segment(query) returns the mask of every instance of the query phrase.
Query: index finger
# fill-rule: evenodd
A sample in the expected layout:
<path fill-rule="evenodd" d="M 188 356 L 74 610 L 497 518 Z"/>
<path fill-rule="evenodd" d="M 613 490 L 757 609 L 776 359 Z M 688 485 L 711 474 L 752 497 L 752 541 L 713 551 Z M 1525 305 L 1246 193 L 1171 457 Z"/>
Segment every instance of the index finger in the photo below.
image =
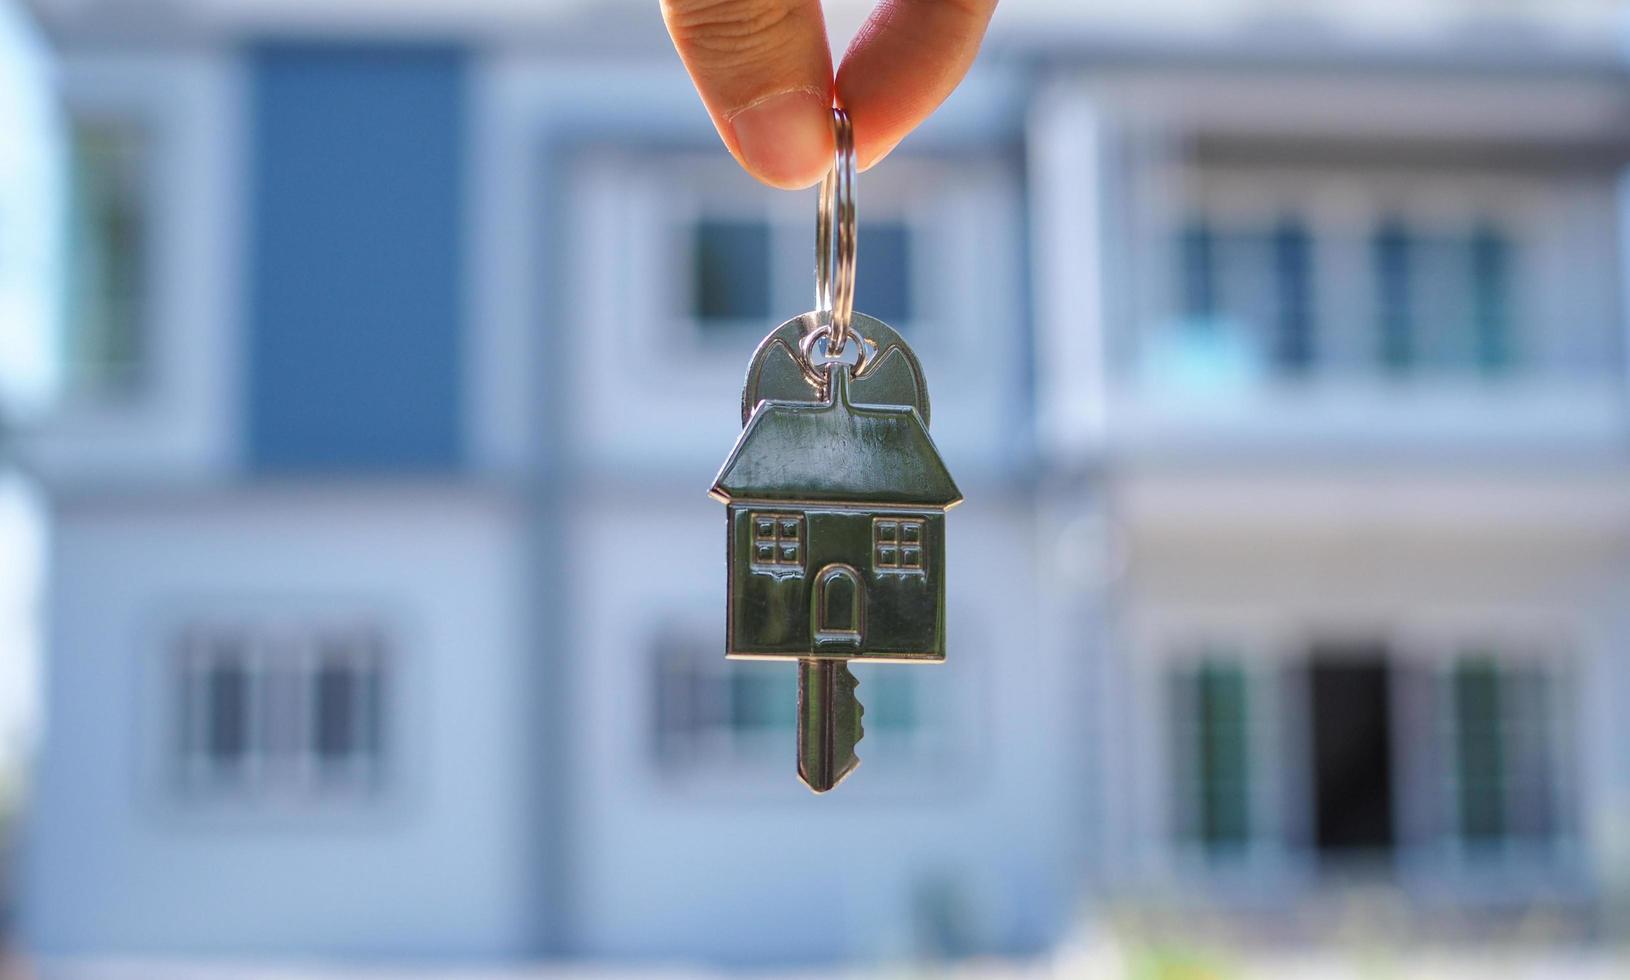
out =
<path fill-rule="evenodd" d="M 832 149 L 831 120 L 831 57 L 819 0 L 662 0 L 662 10 L 671 38 L 725 144 L 747 170 L 763 182 L 782 188 L 806 187 L 819 179 L 830 165 Z"/>
<path fill-rule="evenodd" d="M 977 54 L 997 0 L 881 0 L 850 46 L 836 77 L 837 98 L 853 120 L 858 165 L 863 169 L 876 163 L 943 102 L 964 76 Z"/>

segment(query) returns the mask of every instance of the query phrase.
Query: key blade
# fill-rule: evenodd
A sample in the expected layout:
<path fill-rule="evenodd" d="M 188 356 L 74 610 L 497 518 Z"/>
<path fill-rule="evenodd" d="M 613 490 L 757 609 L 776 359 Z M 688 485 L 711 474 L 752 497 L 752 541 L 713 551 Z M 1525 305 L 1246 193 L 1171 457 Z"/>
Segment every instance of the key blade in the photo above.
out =
<path fill-rule="evenodd" d="M 855 694 L 858 682 L 843 660 L 799 660 L 798 709 L 798 770 L 800 778 L 814 792 L 823 793 L 835 787 L 860 763 L 855 751 L 856 744 L 863 736 L 862 707 Z"/>

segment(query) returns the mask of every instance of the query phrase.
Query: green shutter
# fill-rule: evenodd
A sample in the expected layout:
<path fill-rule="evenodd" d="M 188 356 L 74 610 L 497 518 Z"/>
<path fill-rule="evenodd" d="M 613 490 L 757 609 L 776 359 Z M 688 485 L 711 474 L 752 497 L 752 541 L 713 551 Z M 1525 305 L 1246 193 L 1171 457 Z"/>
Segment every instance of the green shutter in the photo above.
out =
<path fill-rule="evenodd" d="M 1459 830 L 1463 840 L 1472 843 L 1486 843 L 1499 840 L 1505 833 L 1504 783 L 1505 779 L 1501 726 L 1500 679 L 1497 664 L 1490 658 L 1472 658 L 1457 663 L 1453 676 L 1453 694 L 1456 725 L 1456 760 L 1458 775 Z"/>
<path fill-rule="evenodd" d="M 1239 664 L 1213 661 L 1202 665 L 1196 679 L 1196 718 L 1195 773 L 1198 783 L 1198 832 L 1207 849 L 1224 850 L 1243 846 L 1249 839 L 1249 804 L 1248 699 L 1245 673 Z"/>

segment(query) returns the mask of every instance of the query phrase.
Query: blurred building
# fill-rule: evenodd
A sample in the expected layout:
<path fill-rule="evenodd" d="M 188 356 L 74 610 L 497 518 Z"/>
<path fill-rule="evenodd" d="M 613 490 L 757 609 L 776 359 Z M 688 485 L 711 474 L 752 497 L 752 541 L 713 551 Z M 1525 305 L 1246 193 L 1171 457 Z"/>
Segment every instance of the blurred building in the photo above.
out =
<path fill-rule="evenodd" d="M 813 798 L 793 778 L 792 669 L 722 660 L 722 510 L 704 492 L 739 427 L 738 383 L 755 340 L 809 305 L 812 198 L 756 188 L 721 151 L 649 8 L 403 5 L 32 0 L 57 52 L 73 164 L 63 395 L 20 444 L 52 503 L 46 721 L 28 837 L 27 938 L 45 956 L 610 957 L 772 963 L 1038 950 L 1088 915 L 1130 904 L 1222 913 L 1261 933 L 1315 932 L 1320 909 L 1377 886 L 1397 895 L 1418 928 L 1472 928 L 1541 906 L 1599 934 L 1630 864 L 1630 766 L 1620 703 L 1630 696 L 1630 469 L 1621 194 L 1630 93 L 1611 14 L 1589 4 L 1508 4 L 1497 19 L 1448 2 L 1270 17 L 1251 4 L 1161 4 L 1114 16 L 1043 4 L 1003 11 L 984 63 L 927 127 L 860 182 L 860 308 L 899 327 L 919 351 L 934 397 L 934 434 L 969 501 L 950 515 L 951 660 L 944 668 L 862 667 L 863 768 L 832 796 Z"/>

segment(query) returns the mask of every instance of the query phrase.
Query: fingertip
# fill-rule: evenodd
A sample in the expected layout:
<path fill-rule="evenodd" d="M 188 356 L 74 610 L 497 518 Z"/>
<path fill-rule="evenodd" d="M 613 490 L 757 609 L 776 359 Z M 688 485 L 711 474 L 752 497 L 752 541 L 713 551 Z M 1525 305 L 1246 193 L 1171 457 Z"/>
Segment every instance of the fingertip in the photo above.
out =
<path fill-rule="evenodd" d="M 863 169 L 874 166 L 947 98 L 964 76 L 976 56 L 997 0 L 961 0 L 955 3 L 932 0 L 886 0 L 880 3 L 852 44 L 837 72 L 834 85 L 837 96 L 853 117 L 857 140 L 857 164 Z"/>
<path fill-rule="evenodd" d="M 904 136 L 890 140 L 868 141 L 857 137 L 857 169 L 861 172 L 865 172 L 888 157 L 904 138 Z"/>
<path fill-rule="evenodd" d="M 775 187 L 785 189 L 804 189 L 819 181 L 830 167 L 833 150 L 829 96 L 806 89 L 795 89 L 765 98 L 734 114 L 729 122 L 743 166 L 758 180 Z"/>

